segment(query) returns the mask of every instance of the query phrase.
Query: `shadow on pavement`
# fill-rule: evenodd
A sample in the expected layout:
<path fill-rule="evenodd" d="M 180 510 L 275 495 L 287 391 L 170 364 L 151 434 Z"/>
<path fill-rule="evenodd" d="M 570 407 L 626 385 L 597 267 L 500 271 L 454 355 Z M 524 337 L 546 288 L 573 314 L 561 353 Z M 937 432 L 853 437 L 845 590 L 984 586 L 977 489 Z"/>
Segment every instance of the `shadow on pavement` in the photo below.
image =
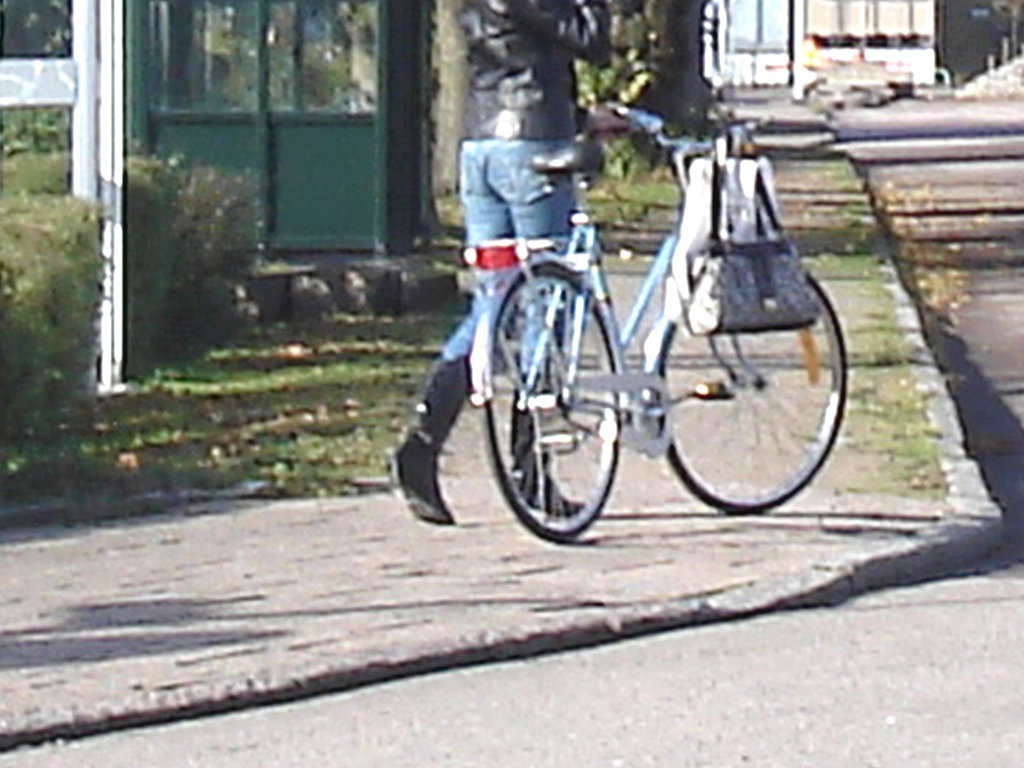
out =
<path fill-rule="evenodd" d="M 967 343 L 931 313 L 925 310 L 925 330 L 934 354 L 940 365 L 946 372 L 951 392 L 957 405 L 965 437 L 965 450 L 977 462 L 992 498 L 1003 513 L 1003 528 L 1008 546 L 1020 549 L 1024 543 L 1024 483 L 1021 476 L 1024 463 L 1024 430 L 1018 417 L 1007 405 L 997 387 L 971 358 Z"/>

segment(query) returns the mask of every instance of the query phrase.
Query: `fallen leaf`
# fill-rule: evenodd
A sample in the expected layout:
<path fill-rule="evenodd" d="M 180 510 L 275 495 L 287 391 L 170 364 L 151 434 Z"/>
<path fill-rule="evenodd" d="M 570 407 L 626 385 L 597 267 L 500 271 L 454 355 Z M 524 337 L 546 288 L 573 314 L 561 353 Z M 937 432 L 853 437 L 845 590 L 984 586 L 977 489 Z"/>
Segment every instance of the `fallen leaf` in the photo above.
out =
<path fill-rule="evenodd" d="M 117 466 L 122 469 L 128 471 L 137 471 L 140 467 L 140 462 L 136 453 L 132 452 L 122 452 L 117 458 Z"/>
<path fill-rule="evenodd" d="M 308 357 L 312 354 L 312 349 L 304 344 L 298 342 L 294 342 L 285 345 L 282 350 L 282 357 L 290 359 L 302 359 Z"/>

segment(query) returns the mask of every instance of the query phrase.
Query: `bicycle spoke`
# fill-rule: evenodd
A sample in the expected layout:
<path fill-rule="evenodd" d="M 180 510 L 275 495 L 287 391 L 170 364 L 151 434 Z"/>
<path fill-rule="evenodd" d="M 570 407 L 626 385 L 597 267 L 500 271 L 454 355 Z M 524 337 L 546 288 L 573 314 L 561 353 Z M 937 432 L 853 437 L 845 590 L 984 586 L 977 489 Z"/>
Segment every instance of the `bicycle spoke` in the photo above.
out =
<path fill-rule="evenodd" d="M 613 393 L 582 393 L 576 388 L 577 377 L 594 373 L 608 374 L 615 370 L 608 331 L 599 316 L 594 313 L 578 275 L 554 263 L 535 266 L 531 277 L 523 277 L 512 286 L 500 307 L 493 343 L 494 356 L 499 356 L 515 371 L 495 391 L 486 409 L 489 454 L 503 494 L 518 519 L 536 535 L 559 543 L 577 538 L 599 515 L 609 495 L 618 460 L 618 418 Z M 577 317 L 579 310 L 588 313 L 584 320 Z"/>
<path fill-rule="evenodd" d="M 685 485 L 701 499 L 727 513 L 762 512 L 784 502 L 808 484 L 821 467 L 836 440 L 846 397 L 846 359 L 839 326 L 832 306 L 816 283 L 812 283 L 822 302 L 822 316 L 810 329 L 735 335 L 726 340 L 679 335 L 671 354 L 667 374 L 671 401 L 681 403 L 672 413 L 673 443 L 669 453 L 670 462 Z M 715 391 L 710 382 L 721 381 L 728 391 Z"/>

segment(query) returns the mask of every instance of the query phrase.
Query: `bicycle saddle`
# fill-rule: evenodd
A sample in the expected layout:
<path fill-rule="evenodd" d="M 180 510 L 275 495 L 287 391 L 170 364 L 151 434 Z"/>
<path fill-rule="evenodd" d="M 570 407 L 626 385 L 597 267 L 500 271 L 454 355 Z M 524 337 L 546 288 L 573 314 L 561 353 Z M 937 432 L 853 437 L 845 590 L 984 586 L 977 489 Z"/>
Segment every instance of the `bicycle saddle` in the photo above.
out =
<path fill-rule="evenodd" d="M 596 175 L 600 171 L 603 164 L 603 154 L 601 145 L 597 141 L 587 140 L 576 140 L 571 143 L 556 150 L 540 152 L 532 156 L 530 164 L 533 170 L 547 175 L 570 174 L 583 174 L 589 176 Z"/>

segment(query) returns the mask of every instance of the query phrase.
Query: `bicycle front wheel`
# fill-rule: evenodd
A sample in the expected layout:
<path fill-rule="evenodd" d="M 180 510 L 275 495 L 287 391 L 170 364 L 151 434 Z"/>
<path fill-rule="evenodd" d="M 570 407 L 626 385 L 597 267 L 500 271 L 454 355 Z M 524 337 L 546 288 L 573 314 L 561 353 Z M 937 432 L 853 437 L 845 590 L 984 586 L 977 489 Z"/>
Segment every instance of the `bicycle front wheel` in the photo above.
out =
<path fill-rule="evenodd" d="M 672 404 L 672 441 L 668 460 L 686 487 L 705 503 L 730 514 L 759 513 L 780 505 L 802 490 L 820 470 L 835 443 L 845 409 L 848 365 L 841 330 L 834 308 L 821 286 L 812 279 L 811 284 L 821 304 L 820 318 L 807 329 L 699 337 L 677 332 L 667 363 L 666 377 Z"/>
<path fill-rule="evenodd" d="M 575 539 L 598 518 L 606 502 L 616 473 L 619 451 L 619 420 L 615 396 L 606 377 L 617 370 L 608 328 L 592 295 L 585 290 L 580 276 L 557 263 L 535 265 L 530 276 L 522 275 L 511 286 L 500 307 L 492 335 L 491 366 L 493 396 L 484 408 L 489 454 L 501 492 L 519 521 L 535 535 L 560 544 Z"/>

